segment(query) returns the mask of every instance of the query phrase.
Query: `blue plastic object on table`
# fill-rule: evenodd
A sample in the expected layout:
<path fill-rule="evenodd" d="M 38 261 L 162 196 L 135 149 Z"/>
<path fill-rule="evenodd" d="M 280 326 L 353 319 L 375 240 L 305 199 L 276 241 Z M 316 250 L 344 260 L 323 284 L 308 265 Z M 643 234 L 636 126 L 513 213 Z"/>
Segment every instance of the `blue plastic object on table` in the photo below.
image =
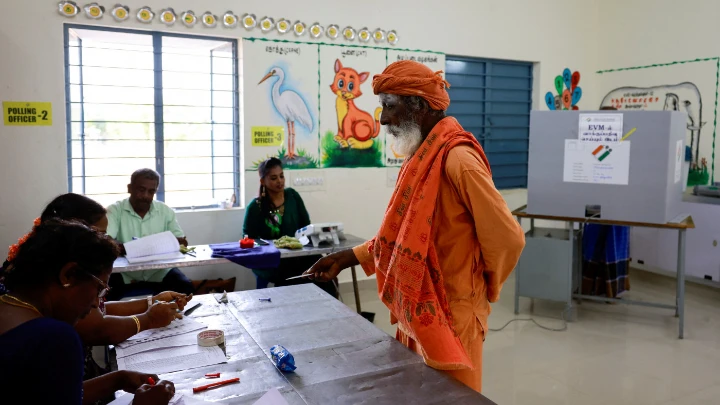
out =
<path fill-rule="evenodd" d="M 213 252 L 212 257 L 224 258 L 236 264 L 253 269 L 273 269 L 279 267 L 281 256 L 280 251 L 273 245 L 263 246 L 259 246 L 252 248 L 240 248 L 238 241 L 229 243 L 213 244 L 209 245 Z"/>

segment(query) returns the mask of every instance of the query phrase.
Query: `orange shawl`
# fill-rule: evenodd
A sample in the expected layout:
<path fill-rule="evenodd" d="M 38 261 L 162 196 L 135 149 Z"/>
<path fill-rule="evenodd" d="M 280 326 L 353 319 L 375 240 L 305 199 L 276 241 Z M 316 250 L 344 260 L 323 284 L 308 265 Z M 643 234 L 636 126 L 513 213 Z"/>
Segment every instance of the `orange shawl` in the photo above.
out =
<path fill-rule="evenodd" d="M 422 346 L 426 363 L 432 367 L 446 370 L 466 368 L 473 369 L 473 365 L 453 327 L 452 317 L 445 291 L 442 271 L 439 267 L 438 255 L 431 240 L 433 233 L 432 221 L 441 180 L 444 174 L 445 162 L 450 149 L 463 144 L 473 146 L 479 153 L 489 169 L 489 164 L 481 147 L 472 134 L 463 130 L 455 118 L 447 117 L 437 124 L 416 153 L 406 161 L 401 169 L 395 190 L 385 214 L 380 230 L 369 248 L 373 255 L 380 297 L 400 323 L 399 328 Z"/>

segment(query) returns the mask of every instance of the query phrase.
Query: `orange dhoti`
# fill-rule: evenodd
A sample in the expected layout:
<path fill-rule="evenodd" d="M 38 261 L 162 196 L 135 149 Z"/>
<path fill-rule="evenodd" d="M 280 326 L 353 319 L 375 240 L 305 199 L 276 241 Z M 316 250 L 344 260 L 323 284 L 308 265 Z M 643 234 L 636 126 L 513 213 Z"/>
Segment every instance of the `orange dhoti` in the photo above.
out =
<path fill-rule="evenodd" d="M 463 383 L 477 392 L 481 392 L 482 384 L 482 361 L 483 335 L 479 335 L 474 339 L 470 340 L 470 344 L 465 349 L 470 351 L 469 355 L 475 367 L 474 371 L 470 369 L 450 370 L 439 370 L 453 377 Z M 396 333 L 396 339 L 410 349 L 422 356 L 422 348 L 418 343 L 398 329 Z"/>

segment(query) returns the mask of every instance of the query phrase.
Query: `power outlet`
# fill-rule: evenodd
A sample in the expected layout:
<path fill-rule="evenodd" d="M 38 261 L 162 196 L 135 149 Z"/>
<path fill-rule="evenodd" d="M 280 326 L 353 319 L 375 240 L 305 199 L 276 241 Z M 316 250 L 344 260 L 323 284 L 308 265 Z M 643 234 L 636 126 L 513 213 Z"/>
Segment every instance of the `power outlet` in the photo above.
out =
<path fill-rule="evenodd" d="M 325 186 L 326 180 L 324 171 L 316 170 L 308 171 L 291 172 L 289 187 L 304 191 L 323 191 L 327 188 Z"/>

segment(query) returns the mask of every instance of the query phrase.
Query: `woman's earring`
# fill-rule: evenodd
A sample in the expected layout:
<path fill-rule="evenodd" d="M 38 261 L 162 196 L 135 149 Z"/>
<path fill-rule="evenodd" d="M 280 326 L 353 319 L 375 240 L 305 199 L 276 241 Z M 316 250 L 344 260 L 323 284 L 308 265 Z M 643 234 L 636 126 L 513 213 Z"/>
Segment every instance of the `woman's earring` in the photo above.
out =
<path fill-rule="evenodd" d="M 262 188 L 261 197 L 265 197 L 265 187 L 263 186 Z"/>
<path fill-rule="evenodd" d="M 65 288 L 69 288 L 71 284 L 67 283 L 68 284 L 63 284 L 64 289 Z"/>

